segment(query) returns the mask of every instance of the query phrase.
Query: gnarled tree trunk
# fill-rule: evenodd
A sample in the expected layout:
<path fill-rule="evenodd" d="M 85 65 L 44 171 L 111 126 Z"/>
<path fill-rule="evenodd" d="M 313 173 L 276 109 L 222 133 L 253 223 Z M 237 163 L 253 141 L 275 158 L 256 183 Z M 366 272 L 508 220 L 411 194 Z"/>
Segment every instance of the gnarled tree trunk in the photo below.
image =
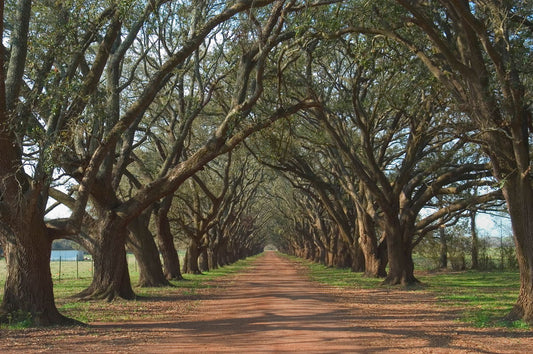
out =
<path fill-rule="evenodd" d="M 343 239 L 339 237 L 337 241 L 337 251 L 335 259 L 336 259 L 334 266 L 341 268 L 346 268 L 351 266 L 352 262 L 352 258 L 351 253 L 349 247 Z"/>
<path fill-rule="evenodd" d="M 354 244 L 351 244 L 350 247 L 351 259 L 352 257 L 351 270 L 354 272 L 364 272 L 365 270 L 365 259 L 364 254 L 359 244 L 358 238 L 354 240 Z"/>
<path fill-rule="evenodd" d="M 533 221 L 533 190 L 529 176 L 525 176 L 515 173 L 506 184 L 503 189 L 512 222 L 517 258 L 520 271 L 520 286 L 519 295 L 517 301 L 508 317 L 511 320 L 522 319 L 528 323 L 533 325 Z"/>
<path fill-rule="evenodd" d="M 2 232 L 1 238 L 7 265 L 7 276 L 4 288 L 4 295 L 0 310 L 0 322 L 8 323 L 27 320 L 35 325 L 42 326 L 64 324 L 79 324 L 79 322 L 69 319 L 60 314 L 55 306 L 50 266 L 51 239 L 48 237 L 47 230 L 41 218 L 35 215 L 25 215 L 29 218 L 20 221 L 18 229 L 12 228 L 13 234 L 7 235 Z"/>
<path fill-rule="evenodd" d="M 207 248 L 203 247 L 200 252 L 199 258 L 198 260 L 199 268 L 201 272 L 209 271 L 208 256 Z"/>
<path fill-rule="evenodd" d="M 138 217 L 130 222 L 128 226 L 130 233 L 128 245 L 129 245 L 137 260 L 139 267 L 139 286 L 144 287 L 153 287 L 170 286 L 169 282 L 163 273 L 159 252 L 155 243 L 154 238 L 148 227 L 149 222 L 152 210 L 147 210 Z"/>
<path fill-rule="evenodd" d="M 380 258 L 378 247 L 378 242 L 372 218 L 359 207 L 357 223 L 359 232 L 359 243 L 364 256 L 365 264 L 364 275 L 368 277 L 385 277 L 386 275 L 385 269 L 381 266 L 382 262 Z"/>
<path fill-rule="evenodd" d="M 171 232 L 170 223 L 168 216 L 168 212 L 169 212 L 173 195 L 170 195 L 164 198 L 156 214 L 157 242 L 162 256 L 164 269 L 164 273 L 167 279 L 171 280 L 183 280 L 183 277 L 181 273 L 179 256 L 174 244 L 174 240 Z"/>
<path fill-rule="evenodd" d="M 387 246 L 386 237 L 383 237 L 378 247 L 378 257 L 380 261 L 379 267 L 378 274 L 383 274 L 384 278 L 387 275 L 386 268 L 388 264 L 388 250 Z"/>
<path fill-rule="evenodd" d="M 383 226 L 386 234 L 385 239 L 387 243 L 387 251 L 389 266 L 389 272 L 383 283 L 389 285 L 401 285 L 406 286 L 419 283 L 418 279 L 414 275 L 414 263 L 412 257 L 412 244 L 410 235 L 407 230 L 400 227 L 399 223 L 393 220 Z"/>
<path fill-rule="evenodd" d="M 94 272 L 92 282 L 89 287 L 76 296 L 81 298 L 104 299 L 110 301 L 117 297 L 128 299 L 134 299 L 135 295 L 131 286 L 126 256 L 125 244 L 128 233 L 127 228 L 123 220 L 111 212 L 107 212 L 93 229 L 98 233 L 94 235 L 95 239 L 93 252 Z"/>
<path fill-rule="evenodd" d="M 183 269 L 183 273 L 194 274 L 201 274 L 199 267 L 198 261 L 200 253 L 200 248 L 197 241 L 193 238 L 191 238 L 188 246 Z"/>
<path fill-rule="evenodd" d="M 229 264 L 227 247 L 227 239 L 221 237 L 219 241 L 218 248 L 217 257 L 217 261 L 218 265 L 222 267 Z"/>
<path fill-rule="evenodd" d="M 218 245 L 214 245 L 207 249 L 208 261 L 208 268 L 212 270 L 217 269 L 219 268 L 218 261 Z"/>

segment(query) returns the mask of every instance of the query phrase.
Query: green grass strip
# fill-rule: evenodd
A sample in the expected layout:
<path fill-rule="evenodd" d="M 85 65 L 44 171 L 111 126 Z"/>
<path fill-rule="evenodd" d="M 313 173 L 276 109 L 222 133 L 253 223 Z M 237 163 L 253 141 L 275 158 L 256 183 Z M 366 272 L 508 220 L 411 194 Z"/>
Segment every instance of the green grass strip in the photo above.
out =
<path fill-rule="evenodd" d="M 523 321 L 507 321 L 503 319 L 510 311 L 518 298 L 520 280 L 518 272 L 503 272 L 499 271 L 485 272 L 473 271 L 436 273 L 419 276 L 419 279 L 429 285 L 428 289 L 445 305 L 463 309 L 460 320 L 471 324 L 477 327 L 501 327 L 521 329 L 527 329 L 531 328 Z"/>

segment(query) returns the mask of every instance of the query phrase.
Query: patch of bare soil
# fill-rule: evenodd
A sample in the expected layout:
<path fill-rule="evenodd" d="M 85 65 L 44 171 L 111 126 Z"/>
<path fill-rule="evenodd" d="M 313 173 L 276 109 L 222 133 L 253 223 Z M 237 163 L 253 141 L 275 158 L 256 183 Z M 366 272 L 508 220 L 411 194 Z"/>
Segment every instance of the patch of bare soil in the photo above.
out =
<path fill-rule="evenodd" d="M 440 307 L 432 296 L 423 291 L 351 290 L 329 288 L 310 282 L 294 264 L 272 252 L 268 252 L 262 257 L 258 258 L 253 268 L 234 277 L 216 280 L 215 289 L 203 294 L 194 310 L 179 309 L 172 313 L 172 299 L 161 299 L 153 304 L 155 312 L 168 311 L 168 316 L 162 319 L 123 323 L 93 323 L 89 328 L 51 329 L 35 329 L 20 331 L 10 331 L 0 334 L 0 351 L 39 352 L 123 352 L 169 353 L 184 352 L 239 352 L 256 353 L 311 352 L 328 353 L 351 352 L 373 353 L 392 352 L 427 353 L 522 353 L 533 352 L 533 333 L 500 329 L 477 329 L 456 322 L 454 314 L 447 308 Z M 151 302 L 142 305 L 149 307 Z"/>

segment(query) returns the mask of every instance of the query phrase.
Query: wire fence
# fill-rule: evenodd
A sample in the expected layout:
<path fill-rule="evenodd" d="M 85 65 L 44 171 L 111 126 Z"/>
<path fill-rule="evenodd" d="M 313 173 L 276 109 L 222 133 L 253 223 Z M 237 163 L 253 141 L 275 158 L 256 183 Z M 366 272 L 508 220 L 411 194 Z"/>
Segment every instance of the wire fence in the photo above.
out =
<path fill-rule="evenodd" d="M 92 278 L 94 270 L 94 264 L 92 259 L 78 260 L 63 260 L 60 256 L 59 260 L 50 261 L 50 267 L 52 278 L 55 281 Z M 3 291 L 3 287 L 7 276 L 7 266 L 5 258 L 0 258 L 0 292 Z M 130 274 L 138 274 L 138 265 L 133 255 L 128 254 L 128 262 Z"/>

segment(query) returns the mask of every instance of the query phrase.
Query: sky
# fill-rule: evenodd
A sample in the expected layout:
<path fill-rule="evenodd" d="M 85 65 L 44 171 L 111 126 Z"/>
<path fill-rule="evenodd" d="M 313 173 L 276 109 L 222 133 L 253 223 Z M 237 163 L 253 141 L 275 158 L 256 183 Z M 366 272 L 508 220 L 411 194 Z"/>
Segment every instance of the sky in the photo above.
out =
<path fill-rule="evenodd" d="M 508 217 L 499 217 L 494 215 L 484 214 L 478 214 L 476 217 L 476 221 L 478 232 L 480 237 L 501 237 L 499 236 L 507 237 L 512 235 L 512 230 L 510 220 Z"/>

